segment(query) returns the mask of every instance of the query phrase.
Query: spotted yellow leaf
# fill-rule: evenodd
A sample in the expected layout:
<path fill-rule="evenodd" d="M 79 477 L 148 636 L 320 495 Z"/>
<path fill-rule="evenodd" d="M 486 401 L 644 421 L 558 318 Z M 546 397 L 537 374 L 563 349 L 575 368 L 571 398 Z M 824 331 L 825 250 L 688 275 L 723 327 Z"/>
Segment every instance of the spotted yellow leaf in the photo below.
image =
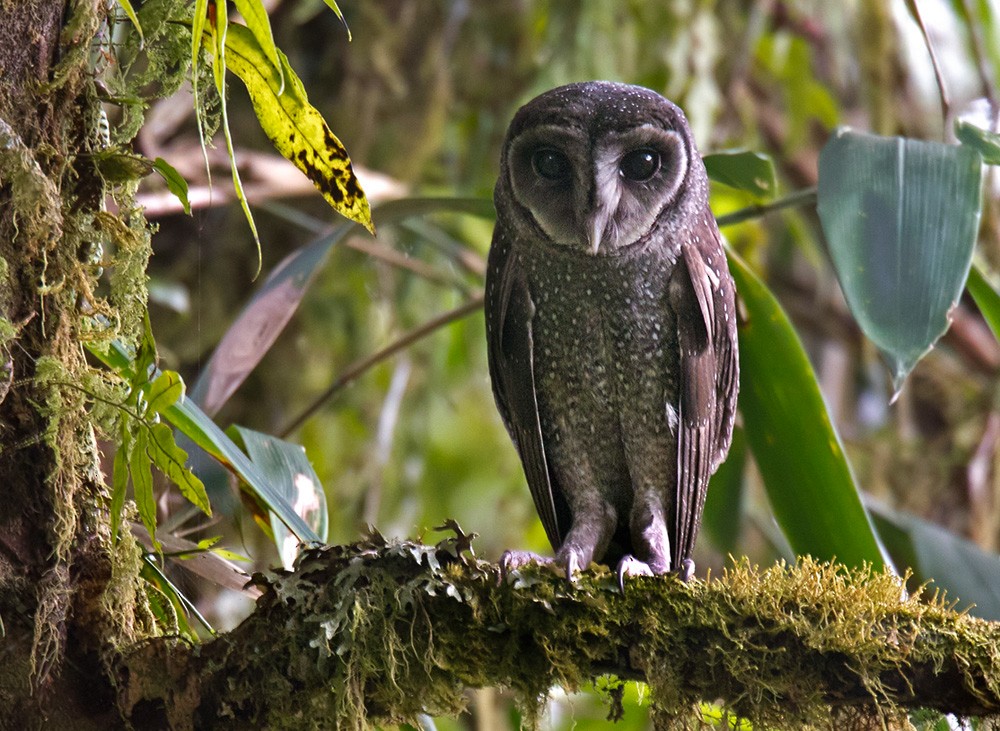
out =
<path fill-rule="evenodd" d="M 283 52 L 277 50 L 281 71 L 273 66 L 253 35 L 246 27 L 231 22 L 225 41 L 225 56 L 227 65 L 246 85 L 262 128 L 280 153 L 296 165 L 312 182 L 335 210 L 374 233 L 368 201 L 354 173 L 346 150 L 330 129 L 317 109 L 310 104 L 302 82 L 292 69 Z"/>

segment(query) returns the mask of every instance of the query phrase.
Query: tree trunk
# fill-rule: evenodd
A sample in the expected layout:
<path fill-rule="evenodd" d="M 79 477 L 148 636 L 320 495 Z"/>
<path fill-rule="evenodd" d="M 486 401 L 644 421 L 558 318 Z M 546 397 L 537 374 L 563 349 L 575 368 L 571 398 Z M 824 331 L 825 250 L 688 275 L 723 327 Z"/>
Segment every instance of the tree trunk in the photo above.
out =
<path fill-rule="evenodd" d="M 107 492 L 99 468 L 96 440 L 81 388 L 87 369 L 81 346 L 81 328 L 95 278 L 83 260 L 101 239 L 93 221 L 104 205 L 105 187 L 90 153 L 98 145 L 100 112 L 90 66 L 93 41 L 103 22 L 106 3 L 101 0 L 0 0 L 0 317 L 0 599 L 0 728 L 114 728 L 120 726 L 107 664 L 111 649 L 143 630 L 136 569 L 117 555 L 108 531 Z"/>

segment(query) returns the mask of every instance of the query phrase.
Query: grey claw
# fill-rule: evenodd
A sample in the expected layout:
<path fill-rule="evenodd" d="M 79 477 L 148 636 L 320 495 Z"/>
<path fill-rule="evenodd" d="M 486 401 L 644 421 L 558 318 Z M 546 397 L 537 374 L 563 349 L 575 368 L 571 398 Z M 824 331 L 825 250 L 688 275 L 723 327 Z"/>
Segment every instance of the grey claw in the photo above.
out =
<path fill-rule="evenodd" d="M 575 575 L 581 571 L 578 556 L 571 551 L 567 557 L 565 567 L 567 579 L 571 585 L 575 583 Z"/>
<path fill-rule="evenodd" d="M 527 551 L 507 550 L 501 556 L 499 561 L 500 573 L 500 583 L 504 583 L 512 572 L 516 571 L 526 565 L 531 563 L 546 564 L 551 564 L 553 560 Z"/>
<path fill-rule="evenodd" d="M 690 581 L 694 575 L 695 571 L 695 565 L 692 559 L 688 558 L 683 560 L 677 572 L 678 576 L 682 582 L 686 583 Z"/>
<path fill-rule="evenodd" d="M 648 563 L 642 562 L 631 555 L 627 555 L 622 558 L 617 567 L 616 571 L 619 589 L 624 595 L 624 580 L 626 576 L 632 577 L 637 576 L 653 576 L 654 572 Z"/>

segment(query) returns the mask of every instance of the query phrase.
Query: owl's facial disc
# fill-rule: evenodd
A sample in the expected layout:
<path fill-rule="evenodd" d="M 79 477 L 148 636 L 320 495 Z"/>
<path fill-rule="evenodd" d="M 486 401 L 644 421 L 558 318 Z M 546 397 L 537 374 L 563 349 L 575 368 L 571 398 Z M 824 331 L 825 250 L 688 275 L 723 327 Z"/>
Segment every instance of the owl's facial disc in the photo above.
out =
<path fill-rule="evenodd" d="M 682 136 L 677 132 L 652 124 L 641 124 L 623 131 L 609 131 L 593 139 L 580 128 L 543 125 L 532 128 L 512 141 L 507 159 L 509 180 L 514 197 L 553 244 L 590 255 L 612 255 L 623 251 L 649 233 L 662 210 L 674 201 L 687 172 L 687 151 Z"/>

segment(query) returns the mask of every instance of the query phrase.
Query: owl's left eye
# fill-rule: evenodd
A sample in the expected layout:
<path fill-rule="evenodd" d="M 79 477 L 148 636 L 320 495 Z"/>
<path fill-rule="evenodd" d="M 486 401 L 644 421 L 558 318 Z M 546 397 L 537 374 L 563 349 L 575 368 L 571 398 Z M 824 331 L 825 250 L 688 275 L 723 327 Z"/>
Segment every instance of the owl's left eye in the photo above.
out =
<path fill-rule="evenodd" d="M 627 153 L 620 161 L 620 174 L 627 180 L 638 182 L 646 181 L 653 177 L 660 168 L 661 160 L 660 155 L 657 151 L 647 148 L 640 148 Z"/>

